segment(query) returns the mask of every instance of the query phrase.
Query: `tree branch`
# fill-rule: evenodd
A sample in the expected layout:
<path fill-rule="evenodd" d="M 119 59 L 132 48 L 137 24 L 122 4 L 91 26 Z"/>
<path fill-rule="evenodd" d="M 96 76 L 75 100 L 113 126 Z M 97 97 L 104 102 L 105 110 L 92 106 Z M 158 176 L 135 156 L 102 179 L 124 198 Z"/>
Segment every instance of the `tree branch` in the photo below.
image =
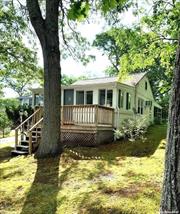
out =
<path fill-rule="evenodd" d="M 27 6 L 29 13 L 30 19 L 33 26 L 39 39 L 42 46 L 43 47 L 44 47 L 45 41 L 45 36 L 44 38 L 45 32 L 45 22 L 42 16 L 42 15 L 38 1 L 39 0 L 26 0 Z"/>

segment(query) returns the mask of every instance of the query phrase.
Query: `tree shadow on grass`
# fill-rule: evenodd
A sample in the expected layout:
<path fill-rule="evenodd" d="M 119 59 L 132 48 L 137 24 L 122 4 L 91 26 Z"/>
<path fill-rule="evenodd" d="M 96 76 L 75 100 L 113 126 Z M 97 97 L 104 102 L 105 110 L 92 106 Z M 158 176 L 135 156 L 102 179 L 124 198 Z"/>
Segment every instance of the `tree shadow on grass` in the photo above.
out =
<path fill-rule="evenodd" d="M 29 192 L 28 193 L 24 204 L 22 209 L 21 214 L 52 214 L 56 213 L 57 201 L 56 202 L 57 195 L 59 191 L 59 170 L 60 156 L 57 156 L 59 157 L 44 159 L 38 159 L 37 162 L 37 169 L 34 180 Z"/>
<path fill-rule="evenodd" d="M 9 161 L 12 157 L 11 156 L 11 150 L 14 149 L 10 146 L 7 146 L 0 148 L 0 163 L 5 161 Z"/>
<path fill-rule="evenodd" d="M 55 214 L 58 206 L 57 196 L 60 190 L 61 190 L 62 184 L 66 181 L 70 171 L 72 168 L 76 167 L 77 162 L 70 163 L 70 164 L 60 175 L 59 172 L 59 167 L 68 163 L 63 163 L 67 160 L 64 157 L 59 155 L 60 156 L 54 157 L 56 158 L 38 159 L 37 162 L 37 168 L 33 183 L 27 195 L 22 209 L 21 214 Z M 64 200 L 66 199 L 61 199 Z"/>
<path fill-rule="evenodd" d="M 118 158 L 135 157 L 144 157 L 153 155 L 155 151 L 156 151 L 158 147 L 161 149 L 165 149 L 165 143 L 161 141 L 166 139 L 166 131 L 167 127 L 165 126 L 153 126 L 148 129 L 148 132 L 145 137 L 147 139 L 144 141 L 139 139 L 134 142 L 130 142 L 127 140 L 123 140 L 108 144 L 104 145 L 101 145 L 97 147 L 93 147 L 89 148 L 85 147 L 78 147 L 67 149 L 67 151 L 74 159 L 81 160 L 105 160 L 111 163 Z M 160 143 L 162 145 L 159 147 Z"/>

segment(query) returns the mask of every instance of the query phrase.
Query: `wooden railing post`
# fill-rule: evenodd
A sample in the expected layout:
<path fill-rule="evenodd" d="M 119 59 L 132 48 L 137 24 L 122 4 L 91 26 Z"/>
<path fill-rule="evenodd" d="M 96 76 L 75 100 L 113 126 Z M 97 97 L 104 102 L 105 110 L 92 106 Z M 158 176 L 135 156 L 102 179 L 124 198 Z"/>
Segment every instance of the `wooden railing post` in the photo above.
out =
<path fill-rule="evenodd" d="M 99 112 L 98 109 L 98 105 L 96 105 L 95 108 L 95 123 L 97 127 L 98 125 L 98 119 L 99 115 L 98 117 Z"/>
<path fill-rule="evenodd" d="M 17 147 L 18 143 L 18 129 L 16 129 L 15 132 L 15 147 Z"/>
<path fill-rule="evenodd" d="M 29 134 L 29 153 L 31 156 L 32 152 L 32 131 L 30 131 Z"/>
<path fill-rule="evenodd" d="M 62 121 L 64 120 L 63 113 L 63 109 L 64 107 L 62 105 L 61 109 L 61 113 L 60 117 L 61 121 L 61 125 L 63 125 L 64 122 Z"/>

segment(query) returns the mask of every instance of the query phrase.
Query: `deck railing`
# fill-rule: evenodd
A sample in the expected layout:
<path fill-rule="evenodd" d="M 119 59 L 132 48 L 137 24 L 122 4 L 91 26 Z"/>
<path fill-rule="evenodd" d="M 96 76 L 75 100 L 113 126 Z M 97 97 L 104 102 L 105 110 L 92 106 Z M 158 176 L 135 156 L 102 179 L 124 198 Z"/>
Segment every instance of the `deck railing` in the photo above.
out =
<path fill-rule="evenodd" d="M 16 147 L 19 143 L 19 136 L 20 134 L 22 138 L 23 137 L 23 133 L 26 134 L 24 133 L 28 130 L 36 123 L 42 118 L 43 112 L 43 108 L 41 107 L 36 110 L 35 111 L 32 115 L 25 120 L 17 127 L 16 126 L 15 133 L 15 145 Z"/>
<path fill-rule="evenodd" d="M 106 125 L 113 126 L 114 113 L 114 109 L 113 108 L 96 105 L 66 105 L 61 108 L 61 124 L 64 125 L 76 125 L 80 124 L 95 125 Z"/>

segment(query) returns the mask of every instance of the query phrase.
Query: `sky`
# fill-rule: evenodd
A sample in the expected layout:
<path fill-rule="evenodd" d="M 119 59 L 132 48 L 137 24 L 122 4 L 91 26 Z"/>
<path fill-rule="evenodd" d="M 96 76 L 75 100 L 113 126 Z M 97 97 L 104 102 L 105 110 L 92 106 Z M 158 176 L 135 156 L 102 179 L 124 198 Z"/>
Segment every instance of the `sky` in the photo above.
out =
<path fill-rule="evenodd" d="M 82 64 L 75 61 L 71 58 L 66 59 L 61 62 L 62 73 L 71 76 L 81 76 L 96 77 L 100 77 L 105 76 L 104 70 L 109 66 L 110 66 L 110 63 L 107 56 L 103 55 L 103 53 L 95 48 L 92 48 L 89 53 L 95 56 L 96 57 L 95 61 L 90 62 L 88 65 L 84 66 Z M 78 30 L 82 35 L 83 37 L 87 38 L 88 41 L 92 43 L 95 38 L 96 34 L 103 32 L 104 28 L 104 21 L 97 17 L 97 20 L 92 23 L 84 24 L 79 24 Z M 128 10 L 128 11 L 122 14 L 121 16 L 122 20 L 121 22 L 122 24 L 130 27 L 133 23 L 137 21 L 138 17 L 134 17 L 132 10 Z M 17 95 L 14 91 L 9 88 L 5 88 L 4 90 L 4 94 L 6 98 L 18 97 L 17 96 Z M 39 65 L 43 67 L 43 61 L 41 49 L 39 42 L 37 39 L 38 57 L 38 61 Z"/>

